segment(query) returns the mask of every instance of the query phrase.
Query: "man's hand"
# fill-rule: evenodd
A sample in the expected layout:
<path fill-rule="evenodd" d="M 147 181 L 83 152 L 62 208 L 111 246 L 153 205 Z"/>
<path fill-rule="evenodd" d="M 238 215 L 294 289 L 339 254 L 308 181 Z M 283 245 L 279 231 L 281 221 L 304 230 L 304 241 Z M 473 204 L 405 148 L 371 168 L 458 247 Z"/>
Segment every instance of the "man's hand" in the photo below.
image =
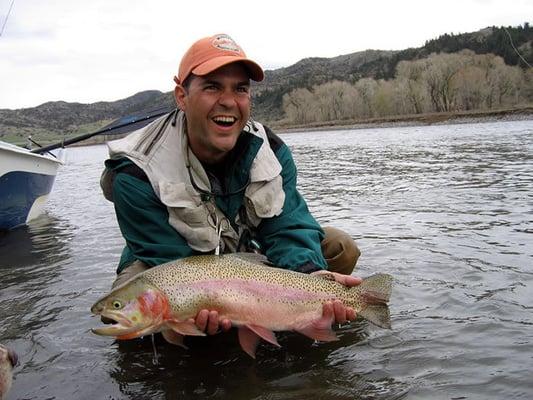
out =
<path fill-rule="evenodd" d="M 351 307 L 347 307 L 339 300 L 335 300 L 324 303 L 323 308 L 323 314 L 326 318 L 333 317 L 335 323 L 340 324 L 355 320 L 356 316 L 355 310 Z M 349 275 L 345 275 L 333 272 L 323 270 L 312 273 L 315 275 L 327 275 L 324 277 L 333 279 L 337 282 L 349 287 L 358 285 L 362 282 L 362 278 Z"/>
<path fill-rule="evenodd" d="M 209 335 L 214 335 L 220 331 L 227 332 L 231 327 L 231 321 L 225 318 L 223 319 L 219 319 L 218 311 L 211 311 L 204 309 L 199 312 L 194 320 L 195 325 L 203 332 L 205 332 Z"/>

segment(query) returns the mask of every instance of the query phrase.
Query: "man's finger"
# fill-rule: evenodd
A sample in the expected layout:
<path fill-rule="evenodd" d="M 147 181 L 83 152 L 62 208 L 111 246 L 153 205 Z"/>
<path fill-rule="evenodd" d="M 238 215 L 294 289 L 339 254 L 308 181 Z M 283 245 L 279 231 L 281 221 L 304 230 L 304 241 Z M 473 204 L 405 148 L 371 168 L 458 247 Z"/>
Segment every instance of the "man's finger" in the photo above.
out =
<path fill-rule="evenodd" d="M 220 327 L 223 332 L 226 332 L 230 330 L 232 325 L 230 320 L 228 319 L 222 319 L 220 322 Z"/>
<path fill-rule="evenodd" d="M 318 271 L 311 273 L 314 275 L 322 275 L 326 276 L 330 279 L 334 279 L 335 281 L 344 285 L 350 287 L 358 285 L 362 282 L 362 278 L 355 276 L 347 275 L 329 271 L 325 270 L 320 270 L 322 271 Z"/>
<path fill-rule="evenodd" d="M 201 310 L 198 314 L 195 320 L 196 325 L 200 331 L 205 332 L 207 326 L 209 315 L 209 311 L 207 310 Z"/>
<path fill-rule="evenodd" d="M 216 311 L 210 311 L 208 315 L 207 332 L 207 334 L 212 335 L 216 334 L 218 331 L 219 327 L 219 323 L 218 312 Z"/>
<path fill-rule="evenodd" d="M 331 319 L 332 323 L 334 320 L 334 308 L 332 302 L 329 301 L 323 304 L 323 316 L 327 321 L 327 319 Z"/>
<path fill-rule="evenodd" d="M 346 286 L 350 287 L 358 285 L 362 282 L 362 278 L 349 275 L 337 274 L 335 274 L 335 277 L 336 281 Z"/>
<path fill-rule="evenodd" d="M 335 322 L 341 324 L 341 323 L 345 323 L 347 320 L 347 315 L 346 308 L 342 303 L 341 301 L 337 300 L 335 300 L 333 304 L 334 311 L 335 317 Z"/>
<path fill-rule="evenodd" d="M 346 316 L 347 320 L 352 321 L 354 321 L 356 318 L 356 314 L 355 310 L 351 307 L 346 307 Z"/>

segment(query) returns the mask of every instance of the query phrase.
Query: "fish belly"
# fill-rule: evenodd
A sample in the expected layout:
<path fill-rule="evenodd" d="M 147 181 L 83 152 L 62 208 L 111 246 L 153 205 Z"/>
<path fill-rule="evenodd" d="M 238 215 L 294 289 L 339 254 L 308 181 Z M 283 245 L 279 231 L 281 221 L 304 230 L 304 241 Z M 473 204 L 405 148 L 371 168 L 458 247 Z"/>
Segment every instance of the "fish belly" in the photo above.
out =
<path fill-rule="evenodd" d="M 235 326 L 252 325 L 261 326 L 275 331 L 296 330 L 303 328 L 322 316 L 322 303 L 336 297 L 328 293 L 314 292 L 300 288 L 283 286 L 278 284 L 261 281 L 238 279 L 209 279 L 177 286 L 171 292 L 180 294 L 173 299 L 171 294 L 170 302 L 175 310 L 182 315 L 178 319 L 194 317 L 201 309 L 217 310 L 220 318 L 228 318 Z"/>

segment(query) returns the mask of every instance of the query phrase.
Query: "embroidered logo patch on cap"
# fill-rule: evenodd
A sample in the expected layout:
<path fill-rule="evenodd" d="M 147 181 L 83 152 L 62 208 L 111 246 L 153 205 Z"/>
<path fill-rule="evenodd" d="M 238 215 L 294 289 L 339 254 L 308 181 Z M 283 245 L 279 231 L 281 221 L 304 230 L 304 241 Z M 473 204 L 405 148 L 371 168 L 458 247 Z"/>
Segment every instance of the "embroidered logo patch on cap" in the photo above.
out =
<path fill-rule="evenodd" d="M 212 43 L 213 46 L 221 50 L 231 51 L 234 52 L 239 53 L 242 51 L 238 45 L 236 43 L 229 35 L 223 34 L 224 35 L 219 35 L 214 37 Z"/>

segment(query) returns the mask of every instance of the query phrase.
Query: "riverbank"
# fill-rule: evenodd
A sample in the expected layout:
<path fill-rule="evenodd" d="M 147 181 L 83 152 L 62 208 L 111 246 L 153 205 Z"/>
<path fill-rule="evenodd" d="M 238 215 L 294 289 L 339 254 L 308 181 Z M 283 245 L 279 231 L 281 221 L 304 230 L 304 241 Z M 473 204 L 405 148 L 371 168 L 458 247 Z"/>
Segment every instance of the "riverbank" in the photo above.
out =
<path fill-rule="evenodd" d="M 485 122 L 500 121 L 533 120 L 533 105 L 530 105 L 511 109 L 504 109 L 485 111 L 453 112 L 448 112 L 406 115 L 399 116 L 347 121 L 347 120 L 320 122 L 302 125 L 292 125 L 279 122 L 268 123 L 267 125 L 278 134 L 297 132 L 316 131 L 351 130 L 355 129 L 378 128 L 437 125 L 448 124 L 480 123 Z M 124 134 L 120 135 L 109 135 L 100 135 L 75 145 L 80 146 L 104 143 L 108 141 L 118 139 L 125 136 Z"/>
<path fill-rule="evenodd" d="M 447 112 L 405 115 L 392 117 L 372 118 L 362 120 L 317 122 L 303 125 L 292 125 L 280 123 L 273 123 L 268 125 L 279 134 L 295 132 L 311 131 L 348 130 L 352 129 L 383 128 L 406 126 L 422 126 L 431 125 L 454 124 L 477 123 L 499 121 L 533 120 L 533 104 L 528 106 L 518 107 L 510 109 L 505 109 L 482 111 L 454 112 Z"/>
<path fill-rule="evenodd" d="M 533 120 L 533 104 L 525 106 L 506 109 L 483 111 L 455 112 L 448 112 L 417 114 L 357 120 L 344 120 L 321 122 L 297 125 L 285 123 L 282 121 L 266 123 L 270 128 L 278 134 L 290 133 L 294 132 L 317 131 L 347 130 L 373 128 L 381 128 L 454 124 L 477 123 L 499 121 Z M 124 137 L 127 134 L 112 135 L 114 134 L 105 134 L 96 136 L 78 143 L 70 145 L 67 147 L 83 146 L 99 144 Z M 45 141 L 40 145 L 47 145 L 57 141 Z M 14 143 L 13 144 L 23 145 L 26 143 Z"/>

